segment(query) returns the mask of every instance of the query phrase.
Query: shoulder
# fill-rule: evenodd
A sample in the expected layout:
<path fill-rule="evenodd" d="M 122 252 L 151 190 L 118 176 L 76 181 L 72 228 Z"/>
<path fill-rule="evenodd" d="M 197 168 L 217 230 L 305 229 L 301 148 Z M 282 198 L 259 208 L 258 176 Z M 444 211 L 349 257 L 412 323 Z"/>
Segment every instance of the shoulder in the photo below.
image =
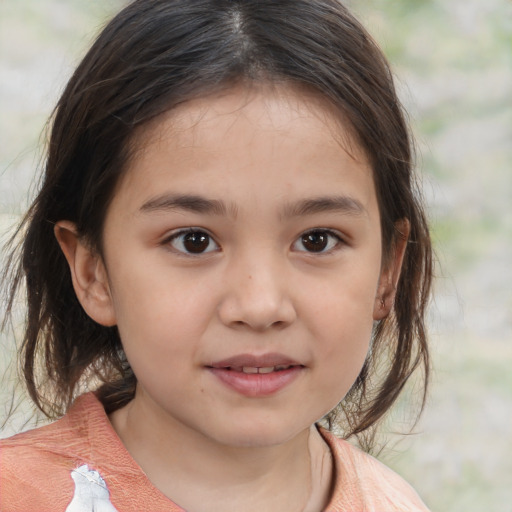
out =
<path fill-rule="evenodd" d="M 68 414 L 54 423 L 19 434 L 9 438 L 0 440 L 0 509 L 12 512 L 19 510 L 54 510 L 65 510 L 69 497 L 73 495 L 74 483 L 70 476 L 72 471 L 87 454 L 89 443 L 86 417 L 88 412 L 94 415 L 95 397 L 90 395 L 84 395 L 74 405 Z"/>
<path fill-rule="evenodd" d="M 65 416 L 50 424 L 21 433 L 5 439 L 0 440 L 2 463 L 21 457 L 29 458 L 35 462 L 55 460 L 55 457 L 60 458 L 73 457 L 76 451 L 82 455 L 89 436 L 98 421 L 102 421 L 104 414 L 103 408 L 93 393 L 88 393 L 78 398 Z"/>
<path fill-rule="evenodd" d="M 413 488 L 401 477 L 378 460 L 342 439 L 338 438 L 325 430 L 321 430 L 322 435 L 330 447 L 334 462 L 335 472 L 335 481 L 332 499 L 327 511 L 354 509 L 358 508 L 370 512 L 428 512 L 427 508 Z"/>
<path fill-rule="evenodd" d="M 149 509 L 170 512 L 185 512 L 153 486 L 139 466 L 131 457 L 113 429 L 102 405 L 93 393 L 88 393 L 78 398 L 65 416 L 54 423 L 0 441 L 0 511 L 5 512 L 68 512 L 100 510 L 104 512 L 136 512 Z"/>

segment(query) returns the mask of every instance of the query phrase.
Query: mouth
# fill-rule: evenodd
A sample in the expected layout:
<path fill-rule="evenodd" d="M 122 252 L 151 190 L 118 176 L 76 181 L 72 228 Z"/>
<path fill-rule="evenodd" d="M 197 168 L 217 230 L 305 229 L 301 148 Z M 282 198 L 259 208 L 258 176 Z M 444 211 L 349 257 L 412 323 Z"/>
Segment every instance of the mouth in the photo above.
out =
<path fill-rule="evenodd" d="M 262 356 L 256 356 L 248 354 L 242 354 L 225 360 L 212 363 L 205 367 L 218 379 L 229 388 L 248 397 L 264 397 L 274 394 L 288 386 L 292 382 L 306 369 L 305 365 L 279 354 L 266 354 Z"/>
<path fill-rule="evenodd" d="M 240 373 L 251 375 L 258 374 L 267 374 L 285 371 L 295 367 L 304 369 L 304 365 L 282 354 L 276 353 L 268 353 L 263 355 L 245 354 L 241 354 L 219 361 L 213 363 L 207 366 L 208 368 Z"/>
<path fill-rule="evenodd" d="M 241 373 L 248 374 L 266 374 L 283 371 L 287 370 L 296 366 L 302 367 L 302 365 L 278 365 L 274 366 L 268 366 L 264 367 L 252 366 L 228 366 L 224 367 L 214 366 L 208 368 L 215 368 L 223 370 Z"/>

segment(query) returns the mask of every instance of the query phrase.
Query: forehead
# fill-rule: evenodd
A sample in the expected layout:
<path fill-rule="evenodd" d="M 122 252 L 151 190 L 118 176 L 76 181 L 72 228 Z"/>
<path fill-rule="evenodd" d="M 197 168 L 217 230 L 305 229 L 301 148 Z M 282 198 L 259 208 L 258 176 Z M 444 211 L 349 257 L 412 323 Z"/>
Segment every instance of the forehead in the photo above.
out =
<path fill-rule="evenodd" d="M 250 125 L 261 133 L 279 132 L 293 140 L 301 137 L 306 137 L 313 142 L 326 141 L 325 134 L 329 132 L 329 142 L 336 141 L 345 153 L 357 161 L 367 163 L 367 159 L 357 139 L 355 132 L 343 113 L 323 96 L 308 87 L 294 84 L 250 83 L 242 85 L 236 85 L 213 94 L 200 97 L 184 102 L 159 116 L 136 131 L 132 141 L 133 150 L 130 168 L 135 167 L 138 159 L 154 146 L 162 143 L 167 144 L 171 137 L 174 144 L 187 148 L 198 148 L 203 143 L 228 135 L 237 143 L 250 143 L 250 139 L 244 139 L 247 135 L 247 130 L 237 131 L 242 125 Z"/>
<path fill-rule="evenodd" d="M 304 195 L 306 187 L 312 196 L 325 195 L 333 184 L 338 183 L 344 187 L 359 186 L 365 188 L 365 197 L 374 195 L 373 175 L 366 157 L 352 135 L 351 128 L 326 100 L 308 90 L 285 86 L 259 85 L 247 87 L 235 87 L 219 93 L 185 102 L 156 119 L 139 133 L 135 141 L 135 152 L 118 187 L 141 196 L 145 189 L 154 194 L 157 186 L 172 188 L 189 188 L 183 192 L 208 194 L 214 181 L 216 193 L 232 196 L 240 183 L 251 182 L 253 195 L 257 190 L 271 199 L 275 194 Z"/>

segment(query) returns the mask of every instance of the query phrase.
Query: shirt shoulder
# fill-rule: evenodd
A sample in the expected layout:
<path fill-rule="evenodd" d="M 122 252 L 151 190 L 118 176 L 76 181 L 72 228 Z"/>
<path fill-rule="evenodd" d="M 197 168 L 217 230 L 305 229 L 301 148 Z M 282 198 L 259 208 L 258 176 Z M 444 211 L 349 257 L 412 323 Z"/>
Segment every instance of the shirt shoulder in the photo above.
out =
<path fill-rule="evenodd" d="M 0 510 L 11 512 L 34 510 L 65 510 L 74 487 L 70 474 L 77 462 L 83 456 L 82 451 L 87 447 L 80 435 L 80 427 L 74 426 L 68 415 L 53 423 L 28 431 L 0 441 Z"/>
<path fill-rule="evenodd" d="M 332 499 L 325 512 L 333 512 L 343 510 L 364 510 L 368 512 L 430 512 L 416 492 L 402 477 L 373 457 L 347 442 L 322 429 L 321 433 L 331 449 L 335 470 L 335 479 Z"/>
<path fill-rule="evenodd" d="M 183 512 L 183 510 L 162 494 L 150 482 L 142 470 L 132 458 L 113 429 L 102 405 L 93 393 L 88 393 L 78 398 L 65 416 L 52 424 L 31 430 L 0 441 L 0 512 L 90 512 L 97 509 L 106 512 L 139 512 L 145 510 L 164 512 Z"/>

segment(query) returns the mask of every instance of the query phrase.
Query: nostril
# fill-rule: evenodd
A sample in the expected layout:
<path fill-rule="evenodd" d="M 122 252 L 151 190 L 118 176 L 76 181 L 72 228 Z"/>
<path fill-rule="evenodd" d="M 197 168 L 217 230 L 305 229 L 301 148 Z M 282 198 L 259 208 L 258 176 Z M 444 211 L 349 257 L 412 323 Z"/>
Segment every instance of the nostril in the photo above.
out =
<path fill-rule="evenodd" d="M 266 290 L 259 286 L 255 288 L 251 287 L 235 286 L 229 290 L 221 300 L 218 306 L 218 316 L 223 324 L 236 328 L 248 328 L 258 331 L 265 331 L 269 329 L 275 329 L 280 330 L 293 323 L 296 318 L 296 311 L 292 299 L 287 295 L 274 283 L 274 287 L 270 283 Z M 251 274 L 248 278 L 255 280 L 255 275 Z"/>

